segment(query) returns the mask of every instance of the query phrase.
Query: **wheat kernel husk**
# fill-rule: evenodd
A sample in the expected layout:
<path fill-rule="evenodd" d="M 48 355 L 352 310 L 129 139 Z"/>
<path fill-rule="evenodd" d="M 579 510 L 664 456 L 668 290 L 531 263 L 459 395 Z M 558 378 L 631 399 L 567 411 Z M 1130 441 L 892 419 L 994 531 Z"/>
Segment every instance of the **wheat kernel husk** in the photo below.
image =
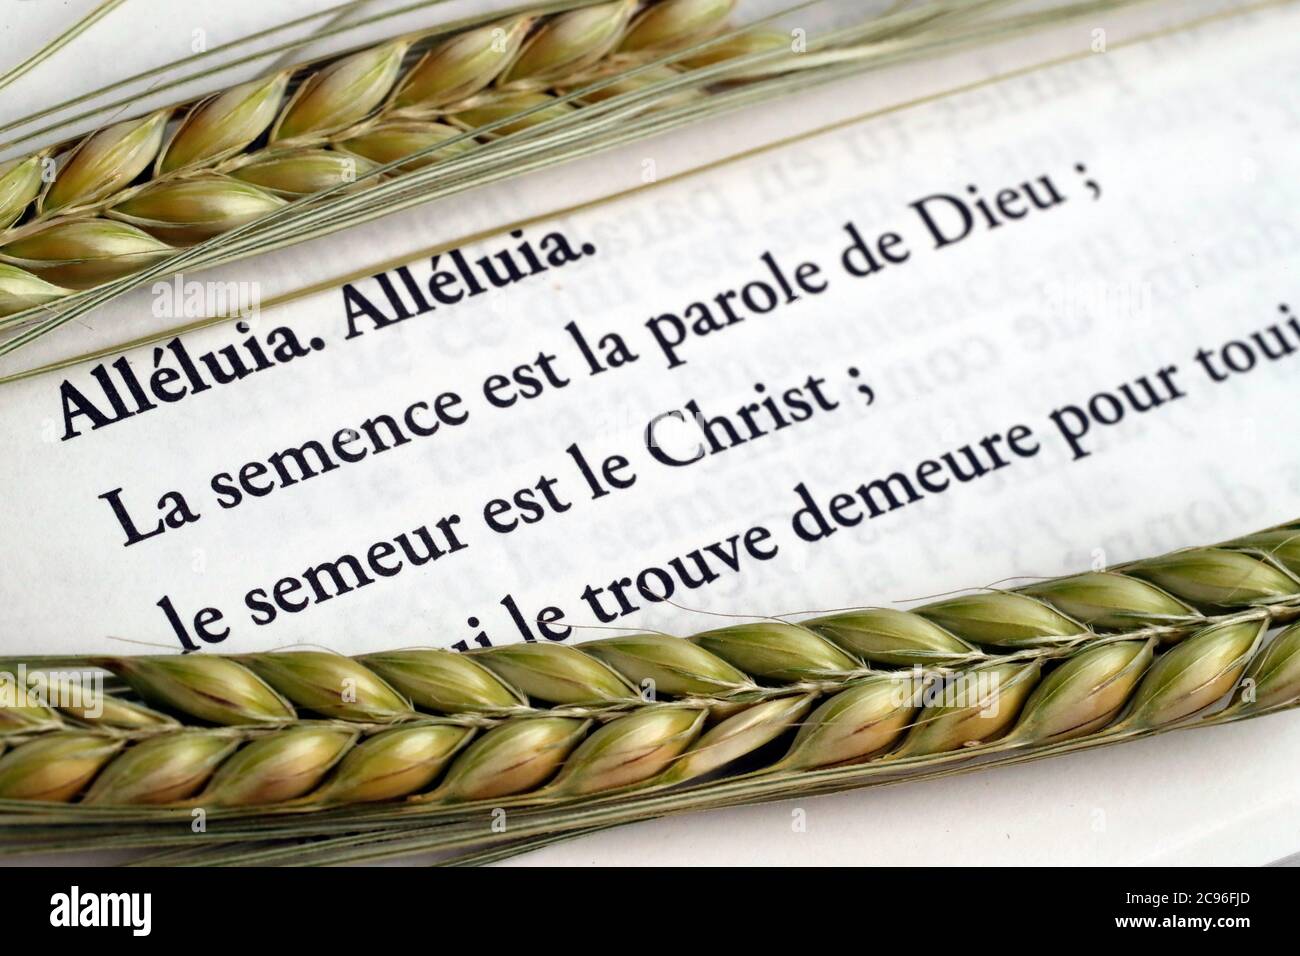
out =
<path fill-rule="evenodd" d="M 618 718 L 602 726 L 581 743 L 564 764 L 556 778 L 543 792 L 546 796 L 577 796 L 625 787 L 650 779 L 665 770 L 701 734 L 707 714 L 704 710 L 668 705 L 651 705 L 627 716 Z"/>
<path fill-rule="evenodd" d="M 115 219 L 131 224 L 174 246 L 187 246 L 206 240 L 268 214 L 285 204 L 284 200 L 266 191 L 227 176 L 206 174 L 192 179 L 164 180 L 149 186 L 112 206 L 108 214 Z"/>
<path fill-rule="evenodd" d="M 915 724 L 899 748 L 891 752 L 887 759 L 922 756 L 952 751 L 997 740 L 1015 724 L 1023 705 L 1038 680 L 1042 665 L 1039 660 L 1027 664 L 1007 663 L 983 664 L 970 669 L 964 674 L 988 677 L 990 682 L 987 688 L 976 682 L 962 692 L 973 700 L 952 705 L 939 704 L 923 706 L 914 717 Z"/>
<path fill-rule="evenodd" d="M 559 14 L 545 20 L 525 42 L 516 57 L 499 80 L 502 85 L 544 86 L 555 80 L 586 69 L 612 51 L 621 38 L 637 0 L 616 0 L 614 2 L 590 6 Z"/>
<path fill-rule="evenodd" d="M 581 645 L 581 651 L 604 662 L 638 688 L 652 688 L 655 695 L 681 696 L 704 696 L 733 693 L 754 689 L 756 685 L 747 674 L 701 647 L 679 638 L 655 634 L 634 634 L 588 642 Z"/>
<path fill-rule="evenodd" d="M 86 788 L 100 770 L 126 744 L 123 740 L 96 734 L 71 731 L 61 731 L 44 735 L 14 748 L 0 758 L 0 799 L 64 802 L 72 800 Z"/>
<path fill-rule="evenodd" d="M 1294 595 L 1300 586 L 1300 581 L 1265 560 L 1246 553 L 1217 548 L 1200 548 L 1177 552 L 1141 562 L 1123 571 L 1152 582 L 1195 606 L 1203 608 L 1232 607 L 1271 603 Z"/>
<path fill-rule="evenodd" d="M 0 262 L 0 317 L 54 301 L 68 294 L 71 290 L 54 284 L 15 266 Z"/>
<path fill-rule="evenodd" d="M 353 746 L 359 734 L 336 728 L 299 726 L 251 741 L 222 764 L 205 790 L 196 800 L 199 805 L 221 807 L 261 806 L 287 802 L 303 796 L 316 788 L 332 768 Z"/>
<path fill-rule="evenodd" d="M 90 726 L 131 730 L 170 728 L 180 726 L 173 718 L 140 704 L 105 693 L 97 693 L 81 685 L 72 684 L 72 676 L 62 673 L 30 672 L 28 676 L 29 683 L 40 690 L 44 700 L 56 702 L 56 709 L 79 722 Z"/>
<path fill-rule="evenodd" d="M 385 165 L 457 137 L 464 137 L 464 132 L 456 127 L 441 123 L 416 121 L 412 120 L 381 124 L 336 144 L 335 148 L 368 160 L 375 164 Z M 473 149 L 477 144 L 471 139 L 462 139 L 398 167 L 402 171 L 414 170 Z"/>
<path fill-rule="evenodd" d="M 173 252 L 172 248 L 141 230 L 126 223 L 103 219 L 55 220 L 45 227 L 0 246 L 0 259 L 53 284 L 74 290 L 87 289 L 154 264 Z"/>
<path fill-rule="evenodd" d="M 497 726 L 474 740 L 455 760 L 441 785 L 431 793 L 413 798 L 423 802 L 450 803 L 505 797 L 534 790 L 552 777 L 586 735 L 592 724 L 590 720 L 556 717 L 523 717 Z"/>
<path fill-rule="evenodd" d="M 510 119 L 522 111 L 544 106 L 544 108 L 501 124 L 484 134 L 491 136 L 502 136 L 520 132 L 538 125 L 563 118 L 573 113 L 576 108 L 572 104 L 557 101 L 553 95 L 542 92 L 519 92 L 487 93 L 467 101 L 465 105 L 447 116 L 448 121 L 466 130 L 477 130 L 486 125 Z"/>
<path fill-rule="evenodd" d="M 664 0 L 647 7 L 637 16 L 620 45 L 620 51 L 633 52 L 665 52 L 694 44 L 701 39 L 721 30 L 735 6 L 735 0 Z"/>
<path fill-rule="evenodd" d="M 983 646 L 1022 647 L 1059 643 L 1088 635 L 1087 628 L 1043 602 L 1021 594 L 1002 591 L 991 591 L 965 595 L 916 608 L 915 612 L 969 642 Z"/>
<path fill-rule="evenodd" d="M 1233 541 L 1229 544 L 1234 548 L 1252 549 L 1268 556 L 1293 573 L 1300 572 L 1300 531 L 1291 527 L 1259 532 Z"/>
<path fill-rule="evenodd" d="M 270 140 L 279 144 L 295 139 L 320 138 L 342 131 L 365 118 L 380 105 L 395 83 L 405 54 L 410 45 L 407 40 L 395 40 L 348 56 L 312 74 L 296 91 L 272 128 Z"/>
<path fill-rule="evenodd" d="M 621 676 L 607 665 L 567 644 L 524 644 L 497 647 L 473 654 L 474 659 L 530 698 L 555 704 L 574 705 L 637 700 L 636 690 Z"/>
<path fill-rule="evenodd" d="M 1267 619 L 1260 618 L 1220 623 L 1201 630 L 1157 657 L 1146 673 L 1121 720 L 1109 729 L 1114 732 L 1135 728 L 1148 729 L 1177 721 L 1214 704 L 1231 691 L 1243 674 L 1267 627 Z"/>
<path fill-rule="evenodd" d="M 312 148 L 268 152 L 229 172 L 232 177 L 282 197 L 291 199 L 356 182 L 358 176 L 372 169 L 374 164 L 363 158 L 327 149 Z"/>
<path fill-rule="evenodd" d="M 860 669 L 861 664 L 828 641 L 804 627 L 778 622 L 759 622 L 706 631 L 692 636 L 690 640 L 745 672 L 757 677 L 780 681 L 820 680 Z"/>
<path fill-rule="evenodd" d="M 913 700 L 916 693 L 903 678 L 882 676 L 865 679 L 833 695 L 816 709 L 801 726 L 785 757 L 770 769 L 774 770 L 805 770 L 861 761 L 882 752 L 895 743 L 911 722 L 916 709 Z"/>
<path fill-rule="evenodd" d="M 1152 641 L 1126 641 L 1105 644 L 1084 650 L 1070 657 L 1050 672 L 1034 689 L 1016 726 L 1007 738 L 1025 742 L 1059 741 L 1088 735 L 1109 723 L 1122 711 L 1154 657 Z"/>
<path fill-rule="evenodd" d="M 0 229 L 5 229 L 22 216 L 41 189 L 41 171 L 44 157 L 42 153 L 0 163 Z"/>
<path fill-rule="evenodd" d="M 1300 624 L 1294 624 L 1279 632 L 1262 652 L 1253 659 L 1247 669 L 1230 709 L 1237 711 L 1267 710 L 1300 698 Z"/>
<path fill-rule="evenodd" d="M 110 126 L 85 138 L 70 154 L 55 177 L 38 201 L 38 210 L 44 214 L 90 203 L 107 196 L 127 185 L 149 166 L 160 148 L 170 109 L 163 109 L 143 118 L 130 120 Z"/>
<path fill-rule="evenodd" d="M 672 765 L 660 782 L 667 785 L 676 784 L 712 773 L 768 744 L 798 725 L 810 709 L 816 698 L 812 693 L 776 699 L 753 705 L 717 723 L 695 741 Z"/>
<path fill-rule="evenodd" d="M 1079 575 L 1039 583 L 1023 588 L 1023 592 L 1046 601 L 1063 612 L 1091 627 L 1120 630 L 1144 625 L 1165 624 L 1193 625 L 1204 621 L 1204 614 L 1155 585 L 1137 578 L 1113 572 L 1088 572 Z"/>
<path fill-rule="evenodd" d="M 65 724 L 53 709 L 40 704 L 20 704 L 7 702 L 0 709 L 0 738 L 9 735 L 23 735 L 61 728 Z"/>
<path fill-rule="evenodd" d="M 395 84 L 403 58 L 410 45 L 408 40 L 398 39 L 345 57 L 310 75 L 295 92 L 271 129 L 270 142 L 281 145 L 292 140 L 312 139 L 317 140 L 349 128 L 367 117 L 379 106 Z"/>
<path fill-rule="evenodd" d="M 340 654 L 318 651 L 293 651 L 248 656 L 241 662 L 294 705 L 327 717 L 343 720 L 374 722 L 389 722 L 414 715 L 410 702 L 371 670 L 358 661 Z"/>
<path fill-rule="evenodd" d="M 205 786 L 219 767 L 240 745 L 239 739 L 221 731 L 188 730 L 143 741 L 132 746 L 110 763 L 97 778 L 82 802 L 91 805 L 115 806 L 172 804 L 187 800 Z"/>
<path fill-rule="evenodd" d="M 322 788 L 307 799 L 324 804 L 348 804 L 395 800 L 424 790 L 436 780 L 455 755 L 474 735 L 473 729 L 449 725 L 426 725 L 391 729 L 367 738 L 348 753 Z"/>
<path fill-rule="evenodd" d="M 94 726 L 110 727 L 125 730 L 154 730 L 177 726 L 178 722 L 174 718 L 134 702 L 105 695 L 100 699 L 101 712 L 97 717 L 90 712 L 93 708 L 62 705 L 58 708 L 80 722 Z"/>
<path fill-rule="evenodd" d="M 177 657 L 119 658 L 105 661 L 104 666 L 126 681 L 136 693 L 148 701 L 211 723 L 225 725 L 283 723 L 295 719 L 296 713 L 289 703 L 253 672 L 232 660 L 214 655 L 189 655 Z"/>
<path fill-rule="evenodd" d="M 803 625 L 851 654 L 870 662 L 902 666 L 959 663 L 982 657 L 980 649 L 920 615 L 892 609 L 869 608 L 825 616 L 806 621 Z"/>
<path fill-rule="evenodd" d="M 419 115 L 467 98 L 487 87 L 516 55 L 535 18 L 519 17 L 460 33 L 427 52 L 398 85 L 392 102 L 397 111 Z"/>
<path fill-rule="evenodd" d="M 495 712 L 516 709 L 527 705 L 527 698 L 470 657 L 451 651 L 436 649 L 410 649 L 365 655 L 360 660 L 420 708 L 444 714 Z"/>
<path fill-rule="evenodd" d="M 243 150 L 261 135 L 271 125 L 279 111 L 291 75 L 287 70 L 271 76 L 259 78 L 206 98 L 193 107 L 179 125 L 158 158 L 154 175 L 169 173 L 226 158 Z"/>

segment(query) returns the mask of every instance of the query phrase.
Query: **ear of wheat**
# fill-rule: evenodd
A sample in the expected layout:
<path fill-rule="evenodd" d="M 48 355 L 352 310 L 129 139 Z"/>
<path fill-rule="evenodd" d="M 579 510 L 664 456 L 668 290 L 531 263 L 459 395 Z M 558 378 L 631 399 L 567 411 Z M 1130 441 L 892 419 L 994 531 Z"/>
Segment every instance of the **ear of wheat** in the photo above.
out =
<path fill-rule="evenodd" d="M 536 126 L 583 105 L 555 99 L 563 90 L 577 90 L 722 33 L 736 0 L 616 0 L 546 16 L 521 15 L 429 41 L 407 36 L 342 57 L 322 67 L 284 70 L 193 103 L 118 122 L 81 139 L 6 163 L 0 170 L 0 314 L 19 312 L 135 272 L 182 248 L 213 238 L 275 211 L 287 197 L 301 197 L 354 183 L 364 187 L 370 168 L 419 154 L 418 164 L 437 161 L 442 140 L 452 154 L 472 148 L 477 137 L 459 135 L 487 127 L 480 136 L 495 138 Z M 592 91 L 590 103 L 665 79 L 678 79 L 695 62 L 689 57 Z M 732 55 L 789 48 L 784 36 L 758 31 L 711 52 L 699 65 L 713 65 Z M 41 173 L 57 163 L 54 177 Z"/>
<path fill-rule="evenodd" d="M 915 7 L 903 5 L 812 37 L 796 52 L 790 36 L 768 24 L 826 0 L 805 0 L 743 26 L 728 25 L 737 0 L 622 0 L 592 4 L 574 0 L 575 9 L 478 21 L 454 31 L 401 37 L 321 63 L 289 68 L 204 98 L 117 122 L 87 136 L 0 164 L 0 326 L 19 330 L 0 344 L 0 355 L 8 354 L 131 289 L 172 273 L 225 263 L 306 240 L 426 202 L 867 69 L 1136 2 L 1132 0 L 1075 0 L 1009 16 L 992 15 L 1014 0 L 937 0 Z M 17 371 L 0 382 L 49 369 Z"/>
<path fill-rule="evenodd" d="M 1229 542 L 1008 590 L 976 591 L 907 610 L 861 608 L 795 622 L 764 620 L 691 635 L 633 634 L 579 644 L 527 643 L 462 653 L 417 648 L 350 657 L 323 652 L 6 661 L 9 673 L 29 664 L 44 680 L 45 704 L 1 708 L 0 849 L 181 844 L 258 862 L 431 848 L 481 855 L 486 812 L 511 808 L 510 840 L 523 841 L 686 809 L 946 773 L 949 765 L 1011 760 L 1125 739 L 1174 727 L 1242 719 L 1300 702 L 1300 624 L 1266 638 L 1270 628 L 1300 617 L 1300 528 L 1284 526 Z M 121 684 L 96 708 L 57 692 L 83 667 L 100 667 Z M 165 835 L 176 815 L 198 807 L 229 819 L 212 838 Z"/>

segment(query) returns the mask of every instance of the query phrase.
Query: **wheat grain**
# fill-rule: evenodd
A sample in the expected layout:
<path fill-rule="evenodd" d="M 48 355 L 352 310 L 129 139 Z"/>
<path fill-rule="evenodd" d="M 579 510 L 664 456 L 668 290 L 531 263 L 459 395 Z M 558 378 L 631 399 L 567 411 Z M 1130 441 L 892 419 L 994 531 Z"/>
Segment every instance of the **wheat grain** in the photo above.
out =
<path fill-rule="evenodd" d="M 107 219 L 60 219 L 41 230 L 13 240 L 3 247 L 3 263 L 29 273 L 28 279 L 75 289 L 91 288 L 126 271 L 132 271 L 163 260 L 172 252 L 172 248 L 146 233 L 126 223 Z"/>
<path fill-rule="evenodd" d="M 148 167 L 161 147 L 169 111 L 161 110 L 141 119 L 125 121 L 111 126 L 84 139 L 69 152 L 58 174 L 38 198 L 36 210 L 38 217 L 47 217 L 56 212 L 72 213 L 122 189 Z"/>
<path fill-rule="evenodd" d="M 343 656 L 320 652 L 303 652 L 290 655 L 256 655 L 244 659 L 245 665 L 293 703 L 325 716 L 346 720 L 382 723 L 412 715 L 411 704 L 379 676 L 359 662 Z"/>
<path fill-rule="evenodd" d="M 1234 712 L 1265 710 L 1282 706 L 1300 697 L 1300 635 L 1300 626 L 1292 626 L 1282 631 L 1252 661 L 1246 672 L 1242 688 L 1227 711 Z"/>
<path fill-rule="evenodd" d="M 1138 578 L 1112 572 L 1093 571 L 1061 580 L 1026 586 L 1024 594 L 1044 598 L 1065 613 L 1094 627 L 1114 629 L 1195 620 L 1201 616 L 1192 606 L 1165 591 Z"/>
<path fill-rule="evenodd" d="M 398 176 L 483 143 L 575 113 L 577 105 L 556 101 L 554 93 L 606 81 L 582 101 L 591 103 L 650 89 L 678 75 L 667 67 L 620 79 L 622 73 L 720 32 L 735 0 L 618 0 L 542 17 L 519 17 L 440 38 L 406 71 L 402 66 L 416 38 L 401 38 L 347 55 L 317 69 L 284 70 L 185 105 L 117 123 L 80 140 L 0 166 L 0 315 L 12 315 L 137 272 L 178 250 L 229 232 L 278 210 L 287 198 L 311 196 L 362 178 L 358 186 L 375 184 L 370 169 L 417 153 L 419 158 L 389 174 Z M 459 139 L 443 153 L 429 148 L 484 127 L 494 127 L 477 137 Z M 42 190 L 41 165 L 52 157 L 58 172 Z M 664 99 L 669 105 L 691 95 L 684 90 Z M 112 220 L 138 227 L 129 232 L 113 227 Z M 265 139 L 266 146 L 252 154 L 245 152 Z M 593 73 L 591 68 L 608 59 L 607 68 Z M 132 185 L 148 169 L 146 182 Z"/>
<path fill-rule="evenodd" d="M 1107 725 L 1121 712 L 1149 667 L 1154 655 L 1154 640 L 1141 641 L 1120 641 L 1087 648 L 1067 658 L 1038 684 L 1026 702 L 1024 712 L 1009 737 L 1013 740 L 1048 741 L 1068 739 L 1089 734 Z"/>
<path fill-rule="evenodd" d="M 64 725 L 54 710 L 41 704 L 20 704 L 16 700 L 7 702 L 0 709 L 0 735 L 21 734 L 29 734 L 40 731 L 61 729 Z"/>
<path fill-rule="evenodd" d="M 470 728 L 435 724 L 391 729 L 371 736 L 348 753 L 329 782 L 313 799 L 322 804 L 375 802 L 395 799 L 426 790 L 441 774 L 451 759 L 474 735 Z"/>
<path fill-rule="evenodd" d="M 0 759 L 0 798 L 6 799 L 59 802 L 69 800 L 78 795 L 125 745 L 125 741 L 108 736 L 89 733 L 60 731 L 48 734 L 14 749 Z"/>
<path fill-rule="evenodd" d="M 292 706 L 251 671 L 230 659 L 214 656 L 187 657 L 143 657 L 118 660 L 113 665 L 113 670 L 146 699 L 199 720 L 216 724 L 286 723 L 296 716 Z"/>
<path fill-rule="evenodd" d="M 527 700 L 523 694 L 498 679 L 493 673 L 470 658 L 459 654 L 418 650 L 399 650 L 363 656 L 360 661 L 410 699 L 416 707 L 437 713 L 471 713 L 511 711 L 526 706 Z"/>
<path fill-rule="evenodd" d="M 268 151 L 249 157 L 247 163 L 232 170 L 230 176 L 285 198 L 301 197 L 354 181 L 359 173 L 363 174 L 376 165 L 366 159 L 340 152 L 314 148 L 304 148 L 294 150 Z"/>
<path fill-rule="evenodd" d="M 968 662 L 980 658 L 981 652 L 976 646 L 918 614 L 883 608 L 868 608 L 811 620 L 803 624 L 850 654 L 877 664 L 895 665 L 931 664 L 938 665 Z"/>
<path fill-rule="evenodd" d="M 666 769 L 693 743 L 703 730 L 707 714 L 705 710 L 664 704 L 647 706 L 627 716 L 608 722 L 586 737 L 564 761 L 554 779 L 539 790 L 536 795 L 542 799 L 575 797 L 633 785 L 654 777 Z"/>
<path fill-rule="evenodd" d="M 42 700 L 59 700 L 59 710 L 84 725 L 127 731 L 146 731 L 178 727 L 178 722 L 169 716 L 138 703 L 118 696 L 93 692 L 75 684 L 71 673 L 52 673 L 38 671 L 27 675 L 28 683 Z M 39 720 L 52 726 L 59 725 L 57 714 L 50 707 L 26 708 L 40 711 Z M 3 722 L 3 712 L 9 708 L 0 708 L 0 722 Z"/>
<path fill-rule="evenodd" d="M 0 165 L 0 229 L 6 228 L 23 215 L 28 207 L 41 191 L 41 166 L 43 155 L 39 154 L 22 159 L 12 160 Z"/>
<path fill-rule="evenodd" d="M 457 128 L 443 123 L 407 120 L 381 124 L 337 144 L 336 149 L 360 156 L 376 164 L 382 165 L 396 162 L 407 156 L 423 152 L 451 140 L 444 149 L 431 152 L 398 168 L 404 170 L 416 169 L 448 156 L 452 156 L 473 149 L 474 144 L 470 140 L 458 139 L 462 134 Z"/>
<path fill-rule="evenodd" d="M 955 703 L 940 703 L 923 709 L 899 748 L 887 755 L 887 759 L 903 759 L 950 752 L 1000 738 L 1015 724 L 1022 706 L 1041 676 L 1042 661 L 1034 661 L 1027 663 L 991 662 L 974 666 L 964 675 L 973 678 L 963 694 L 955 695 Z"/>
<path fill-rule="evenodd" d="M 1172 591 L 1191 603 L 1204 606 L 1234 606 L 1244 604 L 1266 604 L 1288 600 L 1295 590 L 1295 578 L 1281 568 L 1242 552 L 1215 548 L 1204 548 L 1175 553 L 1134 566 L 1128 572 Z"/>
<path fill-rule="evenodd" d="M 720 720 L 704 733 L 694 745 L 664 772 L 660 783 L 667 786 L 696 779 L 718 770 L 772 742 L 800 723 L 817 698 L 813 693 L 782 697 L 745 707 L 733 715 Z M 836 694 L 833 700 L 845 695 Z"/>
<path fill-rule="evenodd" d="M 284 201 L 267 192 L 229 177 L 209 173 L 201 178 L 181 179 L 154 183 L 115 203 L 108 211 L 108 216 L 134 226 L 176 247 L 198 243 L 256 219 L 284 205 Z"/>
<path fill-rule="evenodd" d="M 752 30 L 709 45 L 682 58 L 679 62 L 679 66 L 689 69 L 694 69 L 717 64 L 728 60 L 781 50 L 788 47 L 790 39 L 786 34 L 772 30 Z M 747 71 L 737 75 L 744 76 L 750 75 Z"/>
<path fill-rule="evenodd" d="M 194 105 L 178 125 L 167 146 L 159 156 L 154 168 L 154 176 L 172 174 L 206 163 L 216 162 L 243 150 L 259 137 L 274 121 L 288 85 L 290 74 L 286 71 L 249 82 L 207 98 Z"/>
<path fill-rule="evenodd" d="M 608 666 L 570 646 L 558 644 L 520 644 L 496 648 L 489 654 L 480 655 L 478 660 L 525 696 L 555 704 L 572 704 L 576 705 L 637 700 L 635 690 L 622 676 Z"/>
<path fill-rule="evenodd" d="M 646 6 L 638 15 L 618 47 L 621 52 L 666 51 L 690 46 L 697 38 L 719 32 L 735 5 L 735 0 L 700 0 L 690 4 L 670 4 Z"/>
<path fill-rule="evenodd" d="M 446 781 L 424 799 L 441 803 L 484 800 L 532 790 L 551 778 L 592 726 L 592 721 L 562 717 L 536 717 L 507 722 L 488 731 L 472 744 L 451 768 Z"/>
<path fill-rule="evenodd" d="M 82 801 L 87 805 L 164 805 L 177 803 L 190 797 L 200 789 L 243 742 L 236 736 L 217 731 L 189 729 L 140 742 L 112 761 L 96 779 Z"/>
<path fill-rule="evenodd" d="M 654 686 L 659 693 L 674 697 L 729 696 L 758 689 L 748 674 L 719 657 L 690 642 L 665 635 L 640 634 L 616 637 L 582 644 L 582 651 L 599 659 L 637 686 Z"/>
<path fill-rule="evenodd" d="M 608 3 L 560 14 L 543 22 L 521 48 L 515 59 L 502 73 L 499 84 L 505 87 L 542 89 L 561 78 L 583 71 L 612 51 L 618 43 L 637 4 L 635 0 L 616 0 Z"/>
<path fill-rule="evenodd" d="M 66 296 L 71 290 L 56 285 L 10 264 L 0 263 L 0 313 L 17 312 L 46 304 Z"/>
<path fill-rule="evenodd" d="M 1255 653 L 1268 626 L 1267 618 L 1248 618 L 1221 622 L 1204 629 L 1157 657 L 1138 688 L 1126 716 L 1115 726 L 1117 731 L 1131 726 L 1149 728 L 1177 721 L 1215 703 L 1235 687 Z"/>
<path fill-rule="evenodd" d="M 805 770 L 841 764 L 871 756 L 883 751 L 903 734 L 912 719 L 912 708 L 900 705 L 896 680 L 882 676 L 861 681 L 832 696 L 818 707 L 800 727 L 787 754 L 771 768 L 773 772 Z"/>

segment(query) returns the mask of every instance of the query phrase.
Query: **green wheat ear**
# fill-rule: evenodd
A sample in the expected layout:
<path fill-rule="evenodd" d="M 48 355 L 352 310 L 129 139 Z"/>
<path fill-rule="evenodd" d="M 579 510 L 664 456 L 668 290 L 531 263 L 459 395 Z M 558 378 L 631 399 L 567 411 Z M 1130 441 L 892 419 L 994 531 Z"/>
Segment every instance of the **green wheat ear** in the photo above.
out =
<path fill-rule="evenodd" d="M 524 643 L 465 653 L 412 649 L 353 657 L 317 652 L 39 660 L 33 669 L 70 681 L 77 665 L 105 668 L 126 685 L 91 708 L 85 700 L 61 707 L 57 682 L 45 682 L 49 705 L 0 710 L 0 823 L 0 850 L 73 825 L 90 841 L 167 842 L 152 829 L 169 808 L 200 807 L 231 816 L 218 842 L 264 841 L 359 828 L 358 847 L 384 839 L 384 826 L 419 827 L 431 845 L 461 847 L 474 817 L 496 807 L 561 828 L 590 817 L 627 819 L 756 794 L 766 798 L 934 774 L 953 763 L 1015 760 L 1184 726 L 1238 719 L 1300 704 L 1300 624 L 1267 639 L 1270 626 L 1300 616 L 1300 585 L 1275 552 L 1291 542 L 1267 531 L 1218 546 L 1186 550 L 1104 571 L 1038 582 L 1020 591 L 978 591 L 905 610 L 862 608 L 794 624 L 769 619 L 690 635 L 632 634 L 580 644 Z"/>
<path fill-rule="evenodd" d="M 269 73 L 199 99 L 132 117 L 130 96 L 51 123 L 35 137 L 114 111 L 112 125 L 0 165 L 0 329 L 15 330 L 0 342 L 0 356 L 8 355 L 143 284 L 181 272 L 238 261 L 545 167 L 576 159 L 870 69 L 1051 26 L 1083 10 L 1121 6 L 1135 0 L 1092 0 L 1012 13 L 999 9 L 1011 0 L 993 0 L 972 10 L 964 0 L 888 5 L 806 37 L 771 27 L 810 6 L 813 0 L 793 0 L 781 9 L 724 0 L 562 0 L 531 11 L 513 11 L 495 22 L 478 17 Z M 89 93 L 32 114 L 11 127 L 62 114 L 95 98 Z M 232 316 L 216 313 L 186 323 L 191 330 L 226 323 Z M 332 36 L 384 18 L 378 13 L 323 31 Z M 166 79 L 167 63 L 136 78 L 157 78 L 160 90 L 182 85 Z M 51 370 L 42 364 L 0 376 L 0 384 Z M 166 340 L 175 330 L 158 330 L 123 347 Z M 271 50 L 296 49 L 305 41 L 290 41 Z M 186 79 L 192 81 L 219 72 L 215 67 Z M 230 53 L 251 39 L 222 46 Z"/>
<path fill-rule="evenodd" d="M 217 237 L 276 212 L 289 199 L 379 183 L 368 171 L 413 155 L 412 163 L 389 174 L 395 176 L 472 149 L 476 145 L 581 109 L 582 103 L 551 102 L 559 94 L 620 74 L 721 33 L 735 0 L 618 0 L 543 16 L 521 16 L 444 36 L 399 38 L 337 58 L 324 66 L 282 70 L 199 100 L 116 123 L 76 140 L 0 165 L 0 316 L 20 313 L 138 272 L 183 248 Z M 667 64 L 601 88 L 587 103 L 681 79 L 687 67 Z M 44 184 L 41 165 L 48 157 L 58 165 L 56 175 Z M 737 45 L 732 56 L 738 59 L 756 52 Z M 493 124 L 479 136 L 463 135 Z"/>

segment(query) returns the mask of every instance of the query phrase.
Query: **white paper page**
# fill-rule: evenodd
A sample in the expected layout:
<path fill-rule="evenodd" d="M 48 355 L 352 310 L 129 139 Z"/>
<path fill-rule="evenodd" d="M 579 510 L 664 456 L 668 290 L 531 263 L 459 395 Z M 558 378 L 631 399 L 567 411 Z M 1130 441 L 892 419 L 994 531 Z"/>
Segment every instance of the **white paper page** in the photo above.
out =
<path fill-rule="evenodd" d="M 169 350 L 145 349 L 2 387 L 3 486 L 14 490 L 0 520 L 4 565 L 0 588 L 5 654 L 142 651 L 117 639 L 236 652 L 312 644 L 352 653 L 394 646 L 543 638 L 537 615 L 570 642 L 603 635 L 597 624 L 685 633 L 728 622 L 707 612 L 767 615 L 898 601 L 1023 575 L 1050 575 L 1230 536 L 1290 518 L 1300 476 L 1295 389 L 1300 333 L 1280 304 L 1295 308 L 1298 185 L 1288 171 L 1300 134 L 1295 96 L 1295 9 L 1284 8 L 1041 70 L 702 171 L 460 250 L 467 261 L 509 250 L 529 272 L 520 244 L 593 250 L 507 286 L 380 327 L 335 289 L 258 316 L 247 334 L 224 327 L 187 335 Z M 378 451 L 366 435 L 341 445 L 366 457 L 344 464 L 334 436 L 451 393 L 439 432 Z M 267 356 L 287 339 L 287 328 L 307 352 L 224 385 L 185 366 L 229 346 L 251 366 L 250 335 Z M 772 309 L 758 286 L 738 321 L 676 343 L 677 318 L 702 301 L 715 321 L 728 321 L 714 297 L 759 281 L 775 293 Z M 948 784 L 897 788 L 869 798 L 950 813 L 957 796 L 1038 767 Z M 1255 741 L 1295 722 L 1282 718 L 1140 745 L 1174 757 L 1225 739 Z M 1016 190 L 992 229 L 974 207 L 969 235 L 940 247 L 918 204 L 952 237 L 957 199 L 995 204 L 1001 189 Z M 278 477 L 271 455 L 318 440 L 337 466 L 313 477 Z M 709 417 L 726 414 L 744 442 L 684 465 L 705 438 L 690 419 L 692 402 Z M 966 483 L 923 464 L 968 446 L 986 469 L 998 462 L 978 442 L 993 435 L 1004 465 Z M 495 408 L 483 385 L 527 364 L 541 394 Z M 592 468 L 618 454 L 627 487 L 594 496 L 570 447 Z M 807 500 L 845 517 L 832 534 L 800 535 L 794 520 Z M 860 277 L 844 267 L 848 222 L 875 250 L 878 270 Z M 1126 407 L 1120 387 L 1144 378 L 1165 402 L 1143 414 Z M 400 549 L 423 527 L 446 554 L 417 566 Z M 569 323 L 594 351 L 638 356 L 593 375 Z M 694 589 L 673 575 L 674 558 L 694 570 L 696 550 L 717 579 Z M 1295 352 L 1273 362 L 1251 336 L 1274 327 Z M 395 311 L 376 279 L 352 286 L 389 319 Z M 793 302 L 783 289 L 804 262 L 817 266 Z M 742 406 L 788 395 L 775 414 L 760 406 L 745 424 Z M 858 487 L 893 475 L 896 500 Z M 427 257 L 408 266 L 429 300 Z M 486 508 L 520 525 L 502 534 L 486 521 Z M 136 300 L 164 312 L 175 304 L 161 291 Z M 825 801 L 860 814 L 862 796 Z M 460 276 L 437 287 L 449 296 L 468 287 Z M 168 511 L 177 526 L 148 535 Z M 324 567 L 344 557 L 344 582 Z"/>

